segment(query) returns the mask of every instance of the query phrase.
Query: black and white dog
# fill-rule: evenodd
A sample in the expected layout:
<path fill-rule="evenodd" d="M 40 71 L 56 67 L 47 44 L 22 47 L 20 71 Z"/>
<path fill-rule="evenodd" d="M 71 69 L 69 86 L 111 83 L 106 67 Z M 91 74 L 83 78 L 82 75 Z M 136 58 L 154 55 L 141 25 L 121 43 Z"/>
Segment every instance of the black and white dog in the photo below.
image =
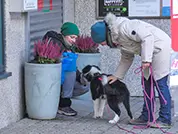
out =
<path fill-rule="evenodd" d="M 119 106 L 120 103 L 123 103 L 126 109 L 128 114 L 131 119 L 133 118 L 132 114 L 130 110 L 130 94 L 125 84 L 122 82 L 118 80 L 111 84 L 108 83 L 108 78 L 106 78 L 110 75 L 102 74 L 101 72 L 99 68 L 99 67 L 92 65 L 87 65 L 87 66 L 83 68 L 82 72 L 84 76 L 90 83 L 91 94 L 94 104 L 94 118 L 102 118 L 106 101 L 111 109 L 115 112 L 115 116 L 111 121 L 110 119 L 109 123 L 116 123 L 119 121 L 121 112 Z"/>

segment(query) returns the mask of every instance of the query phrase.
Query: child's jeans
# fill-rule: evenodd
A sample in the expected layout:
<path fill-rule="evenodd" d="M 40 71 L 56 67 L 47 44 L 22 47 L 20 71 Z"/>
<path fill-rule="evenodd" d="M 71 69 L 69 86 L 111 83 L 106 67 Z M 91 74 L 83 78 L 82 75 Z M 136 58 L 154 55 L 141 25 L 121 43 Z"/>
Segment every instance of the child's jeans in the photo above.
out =
<path fill-rule="evenodd" d="M 65 76 L 65 80 L 63 84 L 62 89 L 61 97 L 64 98 L 72 98 L 74 96 L 79 96 L 83 94 L 84 93 L 88 92 L 90 88 L 88 83 L 88 85 L 83 85 L 76 81 L 76 72 L 66 72 Z"/>
<path fill-rule="evenodd" d="M 76 72 L 66 72 L 65 77 L 65 78 L 64 82 L 62 86 L 62 90 L 59 103 L 59 107 L 70 107 L 72 103 L 71 99 L 73 96 L 77 97 L 75 96 L 79 96 L 83 94 L 84 94 L 89 91 L 90 87 L 89 88 L 89 84 L 85 86 L 79 83 L 76 79 Z"/>

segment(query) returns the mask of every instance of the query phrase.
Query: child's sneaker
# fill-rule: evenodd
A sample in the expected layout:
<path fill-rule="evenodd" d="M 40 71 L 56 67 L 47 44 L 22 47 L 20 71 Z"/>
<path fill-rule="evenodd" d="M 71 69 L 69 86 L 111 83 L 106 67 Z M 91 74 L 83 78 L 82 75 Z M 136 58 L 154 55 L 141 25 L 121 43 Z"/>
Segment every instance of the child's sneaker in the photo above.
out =
<path fill-rule="evenodd" d="M 70 107 L 61 107 L 58 109 L 58 113 L 61 114 L 68 116 L 76 116 L 77 114 L 77 112 Z"/>

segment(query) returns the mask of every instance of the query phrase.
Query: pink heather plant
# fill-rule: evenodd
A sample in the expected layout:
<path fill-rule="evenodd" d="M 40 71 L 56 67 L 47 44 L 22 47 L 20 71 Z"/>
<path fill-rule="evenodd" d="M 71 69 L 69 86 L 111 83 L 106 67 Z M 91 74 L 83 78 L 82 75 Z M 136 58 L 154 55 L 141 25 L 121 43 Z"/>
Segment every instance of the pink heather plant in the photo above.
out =
<path fill-rule="evenodd" d="M 34 43 L 34 48 L 35 62 L 42 64 L 51 64 L 61 62 L 59 61 L 62 54 L 62 53 L 61 49 L 57 43 L 55 44 L 54 45 L 52 41 L 49 42 L 47 38 L 45 41 L 38 40 L 38 41 Z"/>
<path fill-rule="evenodd" d="M 82 35 L 78 37 L 74 45 L 76 46 L 74 46 L 75 52 L 82 53 L 98 53 L 99 51 L 98 46 L 99 45 L 94 42 L 93 41 L 91 37 L 84 35 Z"/>

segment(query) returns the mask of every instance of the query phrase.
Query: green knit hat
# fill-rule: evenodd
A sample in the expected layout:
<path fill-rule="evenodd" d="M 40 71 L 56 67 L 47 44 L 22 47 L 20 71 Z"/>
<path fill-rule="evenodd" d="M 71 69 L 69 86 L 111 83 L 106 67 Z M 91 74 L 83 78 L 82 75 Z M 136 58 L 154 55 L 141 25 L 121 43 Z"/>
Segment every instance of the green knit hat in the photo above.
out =
<path fill-rule="evenodd" d="M 71 35 L 77 35 L 78 37 L 79 33 L 79 30 L 76 24 L 69 22 L 67 22 L 63 24 L 61 28 L 61 32 L 64 36 Z"/>

